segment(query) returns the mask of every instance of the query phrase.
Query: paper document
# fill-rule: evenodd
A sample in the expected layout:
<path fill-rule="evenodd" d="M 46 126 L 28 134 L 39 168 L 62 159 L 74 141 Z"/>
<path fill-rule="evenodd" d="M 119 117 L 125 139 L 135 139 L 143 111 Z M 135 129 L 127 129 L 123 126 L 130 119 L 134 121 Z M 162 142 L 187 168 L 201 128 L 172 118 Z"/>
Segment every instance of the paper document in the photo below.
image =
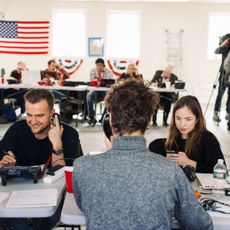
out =
<path fill-rule="evenodd" d="M 205 189 L 209 189 L 209 190 L 214 188 L 213 185 L 213 174 L 197 173 L 196 174 L 202 188 Z M 230 188 L 230 185 L 226 180 L 224 186 L 226 188 Z"/>
<path fill-rule="evenodd" d="M 5 192 L 0 192 L 0 203 L 4 200 L 9 196 L 9 193 Z"/>
<path fill-rule="evenodd" d="M 29 190 L 22 190 L 14 191 L 12 192 L 8 202 L 7 205 L 7 207 L 13 208 L 17 208 L 26 207 L 24 208 L 33 207 L 39 207 L 56 206 L 57 204 L 57 189 L 53 188 L 49 189 L 45 189 Z"/>

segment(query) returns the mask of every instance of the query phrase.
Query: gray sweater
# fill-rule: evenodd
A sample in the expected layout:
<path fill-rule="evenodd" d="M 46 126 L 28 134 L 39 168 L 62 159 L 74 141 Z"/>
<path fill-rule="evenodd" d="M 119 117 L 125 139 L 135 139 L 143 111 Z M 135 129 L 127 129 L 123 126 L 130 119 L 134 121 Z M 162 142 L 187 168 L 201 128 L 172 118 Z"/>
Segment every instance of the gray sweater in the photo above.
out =
<path fill-rule="evenodd" d="M 86 156 L 76 159 L 74 163 L 74 170 L 73 181 L 75 198 L 79 207 L 84 213 L 86 220 L 86 226 L 88 230 L 148 230 L 152 229 L 163 230 L 171 229 L 173 216 L 177 219 L 184 229 L 199 230 L 206 230 L 213 229 L 212 221 L 210 217 L 199 204 L 189 183 L 183 172 L 179 167 L 157 154 L 150 152 L 146 147 L 146 142 L 144 137 L 126 137 L 122 136 L 114 140 L 112 149 L 102 154 L 91 156 Z"/>

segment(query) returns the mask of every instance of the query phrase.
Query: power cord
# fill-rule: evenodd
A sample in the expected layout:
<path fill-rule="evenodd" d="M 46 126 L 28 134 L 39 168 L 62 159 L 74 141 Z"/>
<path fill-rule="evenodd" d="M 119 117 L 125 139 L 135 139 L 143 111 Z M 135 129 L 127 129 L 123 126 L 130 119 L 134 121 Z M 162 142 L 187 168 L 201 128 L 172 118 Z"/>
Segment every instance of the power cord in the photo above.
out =
<path fill-rule="evenodd" d="M 230 204 L 222 202 L 223 201 L 218 201 L 218 200 L 206 197 L 207 198 L 201 198 L 200 201 L 201 206 L 207 211 L 209 211 L 216 212 L 224 214 L 230 214 L 230 211 L 228 212 L 220 210 L 217 210 L 223 206 L 229 207 L 230 209 Z M 218 204 L 220 205 L 222 206 L 218 206 Z"/>

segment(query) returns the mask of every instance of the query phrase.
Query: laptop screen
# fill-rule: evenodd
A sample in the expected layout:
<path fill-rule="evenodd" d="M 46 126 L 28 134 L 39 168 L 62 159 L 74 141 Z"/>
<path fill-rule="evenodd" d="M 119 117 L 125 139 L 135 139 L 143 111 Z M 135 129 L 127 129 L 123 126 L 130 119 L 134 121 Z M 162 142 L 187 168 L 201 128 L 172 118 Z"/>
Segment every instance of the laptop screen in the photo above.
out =
<path fill-rule="evenodd" d="M 41 81 L 41 72 L 39 71 L 22 71 L 22 83 L 25 84 L 38 84 L 39 81 Z"/>

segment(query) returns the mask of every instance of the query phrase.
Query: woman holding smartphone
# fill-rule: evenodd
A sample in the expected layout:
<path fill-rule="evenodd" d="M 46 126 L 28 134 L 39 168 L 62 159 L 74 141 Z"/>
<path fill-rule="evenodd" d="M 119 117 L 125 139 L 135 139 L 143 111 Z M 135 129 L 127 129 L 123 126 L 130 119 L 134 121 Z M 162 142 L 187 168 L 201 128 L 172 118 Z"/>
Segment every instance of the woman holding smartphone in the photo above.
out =
<path fill-rule="evenodd" d="M 183 167 L 187 165 L 193 166 L 196 170 L 196 172 L 205 173 L 212 173 L 215 165 L 218 159 L 224 159 L 224 157 L 217 139 L 211 132 L 207 130 L 204 118 L 202 112 L 201 107 L 196 97 L 192 96 L 184 96 L 178 100 L 174 107 L 172 116 L 172 120 L 169 129 L 168 135 L 166 139 L 157 139 L 150 143 L 149 147 L 150 151 L 160 154 L 164 156 L 169 160 L 174 162 L 179 165 Z"/>

